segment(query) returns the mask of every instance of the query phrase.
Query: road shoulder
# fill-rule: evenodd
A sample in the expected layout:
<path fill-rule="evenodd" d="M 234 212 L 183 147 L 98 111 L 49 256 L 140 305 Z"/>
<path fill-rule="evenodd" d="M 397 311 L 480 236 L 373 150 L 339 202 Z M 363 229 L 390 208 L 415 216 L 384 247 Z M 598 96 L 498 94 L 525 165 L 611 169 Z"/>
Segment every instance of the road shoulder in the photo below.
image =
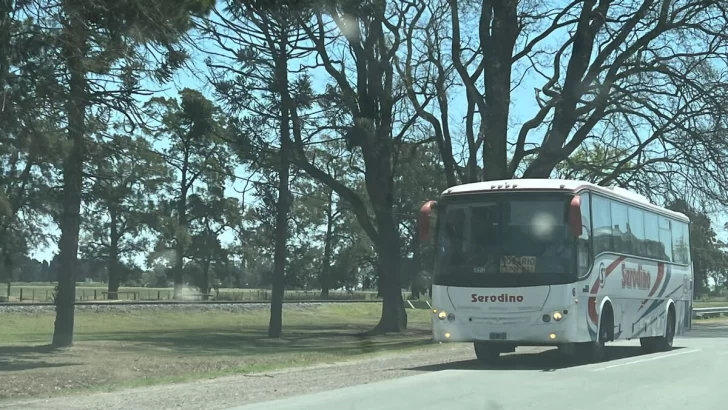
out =
<path fill-rule="evenodd" d="M 458 344 L 454 345 L 435 345 L 403 353 L 380 354 L 376 356 L 348 361 L 270 372 L 230 376 L 199 381 L 122 390 L 113 392 L 84 394 L 43 399 L 27 399 L 0 402 L 0 409 L 48 410 L 61 408 L 69 410 L 116 409 L 221 409 L 253 403 L 386 380 L 416 374 L 416 368 L 423 366 L 441 364 L 448 361 L 473 360 L 471 345 Z"/>

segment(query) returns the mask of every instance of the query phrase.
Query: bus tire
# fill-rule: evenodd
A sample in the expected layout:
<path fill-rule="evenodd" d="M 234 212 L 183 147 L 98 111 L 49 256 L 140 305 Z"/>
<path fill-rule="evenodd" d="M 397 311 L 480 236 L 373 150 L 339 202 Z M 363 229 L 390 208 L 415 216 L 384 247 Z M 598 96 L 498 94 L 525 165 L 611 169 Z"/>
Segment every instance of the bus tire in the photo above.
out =
<path fill-rule="evenodd" d="M 657 351 L 664 352 L 672 350 L 674 338 L 676 331 L 676 316 L 675 312 L 674 305 L 671 305 L 668 310 L 668 315 L 666 324 L 665 333 L 663 336 L 656 338 L 655 343 L 655 347 Z"/>
<path fill-rule="evenodd" d="M 580 359 L 587 362 L 594 363 L 602 362 L 605 358 L 605 349 L 606 342 L 610 340 L 610 330 L 613 330 L 614 326 L 613 314 L 610 306 L 606 305 L 604 309 L 604 313 L 601 320 L 596 341 L 577 344 L 577 353 Z"/>
<path fill-rule="evenodd" d="M 646 354 L 654 353 L 656 350 L 656 341 L 654 337 L 643 337 L 641 338 L 640 339 L 640 344 L 642 352 Z"/>
<path fill-rule="evenodd" d="M 644 337 L 640 338 L 640 343 L 642 350 L 646 354 L 669 351 L 672 349 L 674 337 L 676 332 L 676 318 L 674 306 L 671 306 L 668 310 L 668 315 L 666 323 L 665 332 L 663 336 L 651 337 Z"/>
<path fill-rule="evenodd" d="M 474 348 L 477 359 L 482 363 L 490 365 L 497 363 L 501 352 L 497 347 L 489 343 L 485 342 L 474 342 Z"/>

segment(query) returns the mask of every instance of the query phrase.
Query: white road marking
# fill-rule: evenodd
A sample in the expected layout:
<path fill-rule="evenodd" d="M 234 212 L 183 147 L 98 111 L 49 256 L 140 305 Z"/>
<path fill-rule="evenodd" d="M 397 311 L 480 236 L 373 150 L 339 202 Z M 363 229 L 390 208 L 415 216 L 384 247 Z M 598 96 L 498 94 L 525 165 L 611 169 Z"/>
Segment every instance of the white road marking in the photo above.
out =
<path fill-rule="evenodd" d="M 629 362 L 612 365 L 601 368 L 595 369 L 592 371 L 601 371 L 619 367 L 627 366 L 635 364 L 667 358 L 673 357 L 686 354 L 694 353 L 700 351 L 700 349 L 693 349 L 695 350 L 690 350 L 668 354 L 658 356 L 644 359 L 637 360 Z"/>

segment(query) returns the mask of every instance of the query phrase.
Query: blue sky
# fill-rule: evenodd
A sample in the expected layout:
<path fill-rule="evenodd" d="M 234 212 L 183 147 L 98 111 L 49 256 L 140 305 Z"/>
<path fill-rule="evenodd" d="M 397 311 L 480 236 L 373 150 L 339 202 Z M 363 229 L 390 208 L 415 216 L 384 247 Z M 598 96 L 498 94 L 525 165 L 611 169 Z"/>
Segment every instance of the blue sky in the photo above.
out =
<path fill-rule="evenodd" d="M 511 126 L 509 131 L 511 139 L 514 139 L 523 122 L 531 118 L 538 110 L 534 96 L 534 89 L 542 87 L 543 79 L 531 71 L 514 90 L 511 95 Z M 176 97 L 180 89 L 189 88 L 201 90 L 208 98 L 215 99 L 210 85 L 206 83 L 204 75 L 198 74 L 185 70 L 177 73 L 171 83 L 167 85 L 156 95 L 170 97 Z M 454 138 L 458 135 L 464 135 L 466 106 L 466 100 L 463 88 L 450 88 L 450 111 L 451 127 Z M 43 260 L 50 260 L 57 251 L 56 244 L 33 252 L 32 257 Z M 318 69 L 312 75 L 315 88 L 322 91 L 329 79 L 326 73 Z M 192 65 L 195 70 L 202 72 L 206 70 L 203 53 L 199 51 L 192 51 Z M 241 197 L 240 191 L 244 189 L 245 181 L 238 180 L 227 187 L 226 192 L 227 196 Z M 721 228 L 728 220 L 723 213 L 715 215 L 714 219 L 716 230 L 721 238 L 725 239 L 728 235 Z M 244 178 L 255 178 L 243 166 L 238 166 L 235 172 L 237 176 Z M 542 132 L 534 131 L 529 136 L 529 142 L 539 143 L 542 137 Z M 198 44 L 198 48 L 220 51 L 218 47 L 213 44 Z M 232 234 L 226 233 L 222 238 L 226 243 L 234 240 Z M 250 204 L 253 200 L 252 191 L 246 194 L 246 204 Z M 559 34 L 550 41 L 560 41 L 564 37 Z M 514 82 L 518 75 L 514 73 Z M 464 138 L 458 138 L 461 144 Z M 157 145 L 158 150 L 164 145 Z M 518 66 L 515 71 L 520 72 Z"/>

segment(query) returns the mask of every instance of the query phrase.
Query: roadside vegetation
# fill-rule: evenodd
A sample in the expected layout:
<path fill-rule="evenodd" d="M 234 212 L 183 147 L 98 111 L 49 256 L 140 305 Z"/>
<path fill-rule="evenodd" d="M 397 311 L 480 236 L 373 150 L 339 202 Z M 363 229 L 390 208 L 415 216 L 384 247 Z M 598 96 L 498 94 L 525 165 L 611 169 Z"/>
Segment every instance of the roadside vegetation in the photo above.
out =
<path fill-rule="evenodd" d="M 246 372 L 338 360 L 366 354 L 428 345 L 428 311 L 407 309 L 405 298 L 424 300 L 433 280 L 433 245 L 419 240 L 417 218 L 420 206 L 453 185 L 510 178 L 567 178 L 626 188 L 691 218 L 690 242 L 698 306 L 722 305 L 728 298 L 728 228 L 722 225 L 728 204 L 727 66 L 728 18 L 725 1 L 649 0 L 548 2 L 477 0 L 155 0 L 12 0 L 0 2 L 0 283 L 0 301 L 52 301 L 54 313 L 9 313 L 0 317 L 0 398 L 49 394 Z M 270 308 L 246 311 L 125 311 L 100 313 L 75 309 L 77 300 L 170 299 L 264 300 Z M 288 308 L 283 300 L 336 299 L 380 299 L 377 304 Z"/>
<path fill-rule="evenodd" d="M 429 310 L 409 310 L 410 324 L 407 332 L 394 335 L 365 336 L 361 334 L 376 324 L 380 307 L 374 304 L 292 306 L 284 308 L 284 332 L 280 339 L 267 338 L 268 309 L 248 309 L 241 311 L 214 309 L 204 311 L 144 310 L 121 310 L 117 312 L 76 312 L 76 340 L 73 348 L 53 352 L 47 342 L 52 332 L 53 313 L 4 313 L 0 325 L 0 399 L 31 396 L 36 397 L 82 391 L 111 390 L 120 388 L 197 379 L 343 361 L 388 352 L 432 347 Z"/>

